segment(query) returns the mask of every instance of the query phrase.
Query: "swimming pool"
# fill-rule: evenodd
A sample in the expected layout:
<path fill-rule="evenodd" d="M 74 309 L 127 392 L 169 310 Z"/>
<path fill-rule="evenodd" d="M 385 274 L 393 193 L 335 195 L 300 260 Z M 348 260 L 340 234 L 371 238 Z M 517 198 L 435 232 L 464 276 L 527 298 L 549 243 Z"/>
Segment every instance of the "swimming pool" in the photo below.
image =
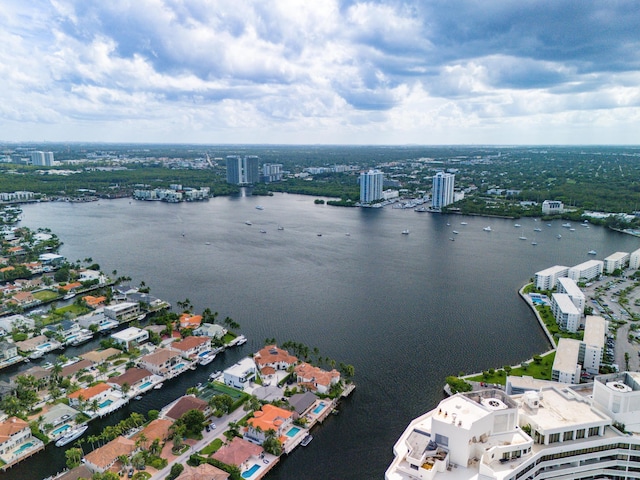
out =
<path fill-rule="evenodd" d="M 108 399 L 98 405 L 100 406 L 98 407 L 102 408 L 106 407 L 112 404 L 114 400 Z"/>
<path fill-rule="evenodd" d="M 295 436 L 300 430 L 300 428 L 296 427 L 292 427 L 285 435 L 291 438 Z"/>
<path fill-rule="evenodd" d="M 254 464 L 250 469 L 244 472 L 243 472 L 241 476 L 244 478 L 249 478 L 261 467 L 257 464 Z"/>
<path fill-rule="evenodd" d="M 45 344 L 38 345 L 36 348 L 36 349 L 41 350 L 47 350 L 51 347 L 51 343 L 43 343 Z"/>
<path fill-rule="evenodd" d="M 71 428 L 70 425 L 64 425 L 60 427 L 59 427 L 52 431 L 52 435 L 55 436 L 62 433 Z"/>
<path fill-rule="evenodd" d="M 17 450 L 13 453 L 16 455 L 20 455 L 19 454 L 33 446 L 33 444 L 32 442 L 28 442 L 23 445 Z"/>
<path fill-rule="evenodd" d="M 181 363 L 176 365 L 175 364 L 174 369 L 178 370 L 181 369 L 186 365 L 183 363 Z"/>
<path fill-rule="evenodd" d="M 322 402 L 320 402 L 313 411 L 314 414 L 317 414 L 321 411 L 326 407 L 326 403 Z"/>
<path fill-rule="evenodd" d="M 148 381 L 146 382 L 140 386 L 140 389 L 144 389 L 152 385 L 152 382 Z"/>
<path fill-rule="evenodd" d="M 201 359 L 202 358 L 210 354 L 211 353 L 213 353 L 209 350 L 208 350 L 204 352 L 203 352 L 198 355 Z"/>

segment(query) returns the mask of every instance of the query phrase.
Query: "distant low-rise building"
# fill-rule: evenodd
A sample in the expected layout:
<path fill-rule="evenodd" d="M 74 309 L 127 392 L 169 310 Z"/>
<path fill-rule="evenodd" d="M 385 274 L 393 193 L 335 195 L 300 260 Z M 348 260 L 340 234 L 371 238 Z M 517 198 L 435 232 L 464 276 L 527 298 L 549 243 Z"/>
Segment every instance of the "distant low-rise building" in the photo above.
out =
<path fill-rule="evenodd" d="M 569 268 L 568 277 L 576 282 L 583 281 L 588 281 L 594 279 L 603 274 L 604 270 L 604 262 L 600 260 L 590 260 Z"/>
<path fill-rule="evenodd" d="M 550 215 L 559 214 L 564 212 L 564 204 L 560 201 L 544 200 L 542 204 L 542 215 Z"/>
<path fill-rule="evenodd" d="M 615 252 L 609 256 L 604 259 L 604 269 L 606 273 L 613 273 L 615 270 L 624 269 L 629 263 L 630 254 L 626 252 Z"/>
<path fill-rule="evenodd" d="M 549 290 L 555 287 L 557 282 L 558 278 L 562 277 L 566 277 L 568 275 L 569 267 L 557 265 L 540 271 L 535 273 L 535 284 L 537 289 L 544 290 Z"/>
<path fill-rule="evenodd" d="M 564 338 L 560 338 L 557 347 L 552 370 L 552 379 L 558 382 L 570 384 L 576 384 L 580 383 L 581 373 L 582 369 L 579 360 L 581 345 L 579 340 Z"/>
<path fill-rule="evenodd" d="M 105 317 L 122 322 L 132 318 L 137 317 L 140 313 L 140 307 L 138 303 L 128 302 L 121 303 L 105 306 L 103 310 Z"/>
<path fill-rule="evenodd" d="M 551 309 L 557 324 L 561 328 L 573 333 L 577 332 L 580 325 L 581 313 L 572 301 L 570 296 L 566 294 L 554 293 L 552 296 Z"/>
<path fill-rule="evenodd" d="M 578 286 L 575 281 L 567 277 L 560 277 L 557 282 L 557 292 L 562 294 L 563 293 L 569 296 L 581 315 L 584 311 L 585 303 L 585 296 L 581 289 Z"/>

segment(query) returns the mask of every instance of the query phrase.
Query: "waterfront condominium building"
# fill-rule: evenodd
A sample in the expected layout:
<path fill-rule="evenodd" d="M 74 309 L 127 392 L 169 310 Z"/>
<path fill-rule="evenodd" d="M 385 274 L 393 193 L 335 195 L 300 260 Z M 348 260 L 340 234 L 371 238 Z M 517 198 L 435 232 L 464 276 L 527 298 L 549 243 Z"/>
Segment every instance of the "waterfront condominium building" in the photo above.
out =
<path fill-rule="evenodd" d="M 603 274 L 604 268 L 604 262 L 600 260 L 590 260 L 570 268 L 567 276 L 576 282 L 585 280 L 589 281 Z"/>
<path fill-rule="evenodd" d="M 626 480 L 640 479 L 640 375 L 637 371 L 598 376 L 592 384 L 543 386 L 538 390 L 511 396 L 496 388 L 455 394 L 441 401 L 437 407 L 412 421 L 393 447 L 394 458 L 384 475 L 386 480 L 551 480 L 605 479 Z M 619 430 L 623 423 L 627 432 Z"/>
<path fill-rule="evenodd" d="M 450 173 L 439 172 L 433 177 L 432 192 L 432 208 L 439 209 L 454 202 L 454 185 L 455 175 Z"/>
<path fill-rule="evenodd" d="M 630 254 L 627 252 L 615 252 L 609 256 L 604 259 L 604 269 L 606 273 L 611 273 L 619 269 L 623 269 L 629 264 Z"/>
<path fill-rule="evenodd" d="M 582 362 L 583 369 L 590 374 L 595 374 L 599 373 L 599 368 L 602 360 L 608 323 L 603 317 L 599 316 L 587 315 L 585 319 L 585 326 L 580 355 Z"/>
<path fill-rule="evenodd" d="M 575 281 L 567 277 L 559 277 L 557 283 L 557 292 L 568 294 L 574 304 L 581 314 L 584 312 L 585 304 L 585 295 L 575 282 Z"/>
<path fill-rule="evenodd" d="M 537 289 L 544 290 L 548 290 L 553 289 L 556 285 L 558 278 L 567 276 L 569 269 L 568 267 L 557 265 L 535 273 L 535 284 Z"/>
<path fill-rule="evenodd" d="M 259 180 L 259 157 L 255 156 L 227 156 L 226 160 L 227 176 L 227 183 L 239 185 L 245 185 L 257 183 Z"/>
<path fill-rule="evenodd" d="M 383 188 L 384 174 L 379 170 L 372 170 L 360 173 L 360 202 L 363 204 L 367 204 L 382 199 L 383 195 L 382 192 Z"/>
<path fill-rule="evenodd" d="M 580 363 L 580 357 L 581 343 L 579 340 L 567 338 L 560 338 L 557 346 L 552 369 L 552 380 L 558 382 L 568 384 L 579 384 L 581 377 L 582 367 Z"/>
<path fill-rule="evenodd" d="M 262 178 L 265 183 L 276 182 L 281 181 L 283 176 L 283 164 L 278 164 L 264 163 L 262 169 Z"/>
<path fill-rule="evenodd" d="M 631 251 L 629 262 L 629 268 L 635 270 L 639 269 L 640 267 L 640 249 L 638 249 L 632 252 Z"/>
<path fill-rule="evenodd" d="M 573 333 L 577 332 L 580 325 L 581 314 L 569 295 L 561 293 L 553 293 L 551 301 L 551 309 L 558 326 L 563 329 Z"/>

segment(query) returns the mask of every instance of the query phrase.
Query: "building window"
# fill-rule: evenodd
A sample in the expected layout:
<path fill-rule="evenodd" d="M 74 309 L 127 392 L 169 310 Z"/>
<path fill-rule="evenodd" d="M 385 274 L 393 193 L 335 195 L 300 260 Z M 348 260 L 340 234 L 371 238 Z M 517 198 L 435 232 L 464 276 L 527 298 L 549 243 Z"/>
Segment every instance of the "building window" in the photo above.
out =
<path fill-rule="evenodd" d="M 580 429 L 576 431 L 576 439 L 581 439 L 585 437 L 585 431 L 584 429 Z"/>
<path fill-rule="evenodd" d="M 599 435 L 599 427 L 590 427 L 588 431 L 588 437 L 596 436 Z"/>
<path fill-rule="evenodd" d="M 560 441 L 560 435 L 559 433 L 549 434 L 549 444 L 554 443 L 556 443 Z"/>
<path fill-rule="evenodd" d="M 568 441 L 573 439 L 573 431 L 566 431 L 568 432 L 564 432 L 563 437 L 563 441 Z"/>

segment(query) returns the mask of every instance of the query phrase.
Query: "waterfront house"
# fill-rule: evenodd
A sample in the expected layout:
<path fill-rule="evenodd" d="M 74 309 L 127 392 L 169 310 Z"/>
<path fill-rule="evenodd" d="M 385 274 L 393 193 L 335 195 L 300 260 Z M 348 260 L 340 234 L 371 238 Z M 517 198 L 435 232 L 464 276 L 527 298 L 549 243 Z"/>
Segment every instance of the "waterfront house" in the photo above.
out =
<path fill-rule="evenodd" d="M 336 370 L 327 371 L 311 365 L 307 363 L 303 363 L 293 368 L 297 378 L 298 385 L 307 389 L 323 394 L 328 393 L 331 387 L 340 381 L 340 373 Z"/>
<path fill-rule="evenodd" d="M 0 460 L 6 464 L 10 464 L 15 463 L 39 449 L 43 448 L 43 442 L 32 435 L 28 422 L 16 417 L 11 417 L 0 423 Z"/>
<path fill-rule="evenodd" d="M 187 313 L 183 313 L 179 319 L 179 329 L 193 329 L 197 328 L 201 325 L 202 321 L 202 315 L 194 315 Z"/>
<path fill-rule="evenodd" d="M 224 370 L 223 375 L 223 380 L 226 385 L 240 389 L 244 389 L 244 386 L 255 378 L 256 370 L 256 365 L 252 358 L 244 358 L 232 366 Z"/>
<path fill-rule="evenodd" d="M 80 355 L 81 358 L 86 359 L 96 364 L 101 364 L 111 358 L 121 354 L 121 350 L 114 348 L 106 348 L 108 349 L 90 351 Z"/>
<path fill-rule="evenodd" d="M 66 259 L 64 256 L 58 254 L 50 253 L 43 253 L 45 254 L 40 254 L 38 259 L 43 265 L 58 266 L 62 265 Z"/>
<path fill-rule="evenodd" d="M 131 456 L 136 450 L 135 441 L 121 436 L 119 436 L 105 445 L 94 450 L 84 457 L 84 463 L 93 473 L 103 473 L 111 468 L 119 459 L 120 455 Z"/>
<path fill-rule="evenodd" d="M 131 327 L 112 334 L 110 336 L 119 347 L 126 351 L 130 350 L 145 342 L 149 339 L 149 331 L 135 327 Z"/>
<path fill-rule="evenodd" d="M 0 318 L 0 328 L 3 328 L 5 331 L 10 332 L 14 329 L 21 329 L 25 328 L 32 329 L 34 328 L 35 324 L 34 320 L 30 318 L 20 314 L 13 315 L 7 316 Z"/>
<path fill-rule="evenodd" d="M 199 354 L 210 350 L 210 338 L 202 336 L 189 336 L 181 340 L 170 344 L 170 348 L 179 352 L 185 359 L 196 360 Z"/>
<path fill-rule="evenodd" d="M 79 406 L 82 407 L 81 403 L 91 403 L 95 400 L 99 403 L 105 401 L 109 395 L 113 393 L 113 390 L 111 386 L 105 383 L 99 383 L 94 386 L 78 390 L 66 396 L 69 400 L 69 405 L 73 407 Z"/>
<path fill-rule="evenodd" d="M 169 303 L 165 301 L 151 295 L 147 293 L 134 292 L 126 295 L 126 301 L 133 302 L 139 304 L 143 309 L 148 310 L 156 310 L 164 307 L 165 308 L 170 307 Z"/>
<path fill-rule="evenodd" d="M 181 373 L 188 368 L 187 362 L 182 358 L 180 352 L 165 348 L 158 348 L 153 352 L 142 357 L 139 361 L 139 365 L 157 375 L 160 375 L 169 378 L 171 378 Z"/>
<path fill-rule="evenodd" d="M 211 411 L 208 403 L 192 395 L 185 395 L 169 406 L 166 412 L 163 416 L 172 420 L 177 420 L 186 413 L 191 410 L 200 410 L 205 416 L 205 417 L 210 415 Z"/>
<path fill-rule="evenodd" d="M 119 322 L 124 322 L 137 317 L 140 313 L 140 307 L 138 303 L 128 302 L 124 302 L 116 304 L 109 305 L 104 307 L 103 312 L 106 317 Z"/>
<path fill-rule="evenodd" d="M 49 431 L 45 433 L 51 437 L 56 438 L 66 433 L 71 429 L 76 417 L 81 412 L 63 403 L 59 403 L 49 407 L 42 415 L 41 428 L 45 425 L 50 425 L 51 427 Z"/>
<path fill-rule="evenodd" d="M 292 423 L 294 418 L 294 412 L 269 404 L 262 406 L 261 410 L 254 412 L 254 417 L 247 420 L 247 429 L 245 433 L 245 438 L 256 443 L 262 444 L 267 436 L 267 432 L 271 430 L 276 432 L 276 437 L 284 444 L 287 439 L 285 434 L 288 430 Z"/>
<path fill-rule="evenodd" d="M 78 361 L 65 366 L 62 369 L 60 375 L 63 378 L 70 377 L 75 375 L 82 371 L 86 371 L 86 370 L 91 368 L 93 364 L 91 361 L 84 359 Z"/>
<path fill-rule="evenodd" d="M 207 463 L 203 463 L 195 467 L 192 467 L 187 464 L 182 472 L 175 480 L 227 480 L 230 476 L 230 474 L 214 466 Z"/>
<path fill-rule="evenodd" d="M 124 384 L 130 385 L 131 396 L 142 392 L 151 389 L 154 384 L 159 382 L 162 378 L 155 375 L 147 369 L 141 368 L 129 368 L 121 375 L 114 377 L 112 377 L 107 380 L 108 384 L 121 391 Z"/>
<path fill-rule="evenodd" d="M 274 370 L 287 370 L 289 367 L 298 363 L 298 359 L 285 350 L 279 348 L 275 345 L 267 345 L 256 353 L 254 356 L 254 360 L 258 369 L 262 372 L 265 367 L 270 367 Z"/>
<path fill-rule="evenodd" d="M 72 293 L 76 291 L 82 287 L 82 284 L 79 282 L 74 282 L 70 283 L 67 283 L 69 284 L 59 286 L 59 288 L 63 290 L 67 293 Z"/>
<path fill-rule="evenodd" d="M 100 307 L 104 306 L 105 303 L 107 299 L 107 297 L 103 296 L 98 296 L 98 297 L 90 295 L 87 295 L 82 297 L 82 301 L 84 302 L 86 306 L 92 309 L 96 309 Z"/>
<path fill-rule="evenodd" d="M 249 467 L 252 462 L 252 460 L 255 464 L 263 453 L 263 449 L 259 446 L 238 437 L 234 437 L 228 444 L 224 445 L 216 452 L 211 456 L 216 460 L 228 465 L 234 465 L 238 467 L 242 470 Z"/>
<path fill-rule="evenodd" d="M 67 339 L 72 336 L 79 334 L 81 329 L 79 325 L 76 322 L 69 320 L 64 319 L 59 323 L 46 326 L 45 330 L 54 334 L 60 334 L 62 338 Z"/>
<path fill-rule="evenodd" d="M 20 307 L 25 308 L 36 304 L 40 302 L 33 296 L 31 292 L 25 291 L 20 291 L 13 295 L 9 300 L 9 302 L 14 304 Z"/>
<path fill-rule="evenodd" d="M 320 398 L 313 393 L 308 391 L 306 392 L 292 395 L 289 399 L 289 403 L 296 413 L 300 416 L 302 416 L 307 413 L 316 402 Z"/>
<path fill-rule="evenodd" d="M 207 336 L 211 338 L 222 338 L 227 333 L 227 329 L 217 324 L 206 323 L 202 323 L 199 327 L 193 330 L 193 336 Z"/>
<path fill-rule="evenodd" d="M 18 355 L 17 345 L 4 341 L 0 341 L 0 369 L 13 364 L 22 361 L 22 357 Z"/>

